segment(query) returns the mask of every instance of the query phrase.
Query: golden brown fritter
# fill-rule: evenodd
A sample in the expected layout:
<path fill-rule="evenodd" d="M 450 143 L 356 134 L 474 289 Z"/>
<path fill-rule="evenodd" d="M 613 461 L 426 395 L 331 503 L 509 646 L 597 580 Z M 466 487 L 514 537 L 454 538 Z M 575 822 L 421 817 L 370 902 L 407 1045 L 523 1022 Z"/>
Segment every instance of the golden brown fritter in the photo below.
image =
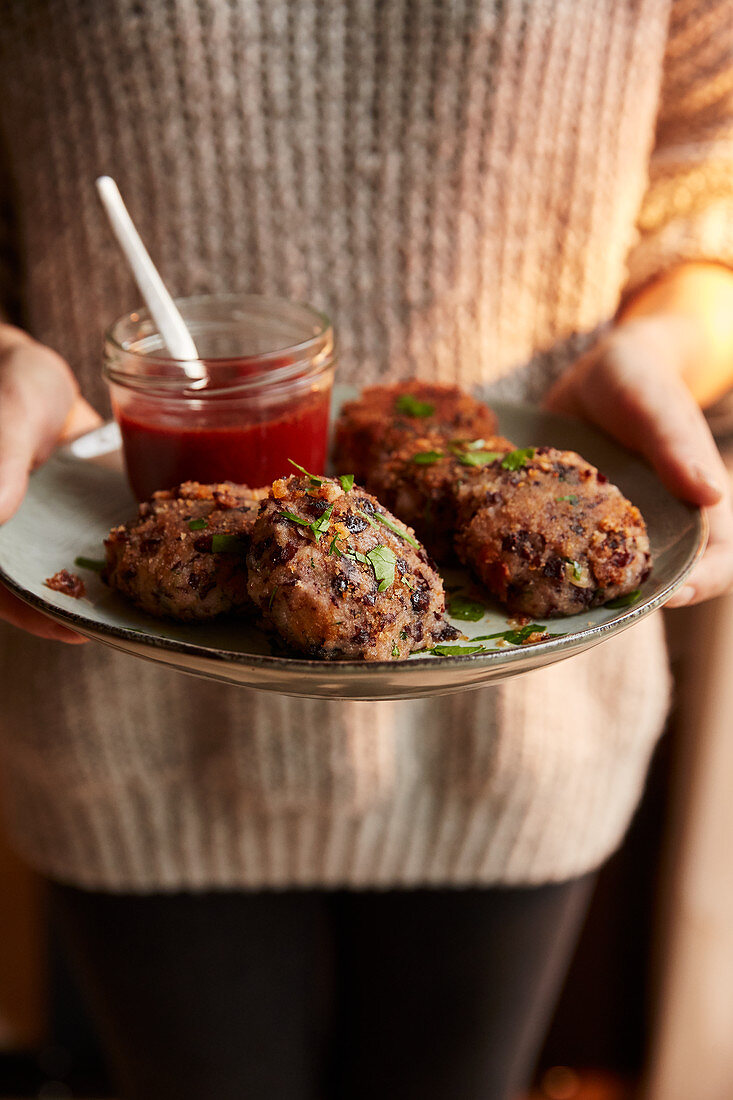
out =
<path fill-rule="evenodd" d="M 494 435 L 497 427 L 497 417 L 489 407 L 456 387 L 411 380 L 388 386 L 376 386 L 365 389 L 359 398 L 344 405 L 335 426 L 334 463 L 339 471 L 354 473 L 357 481 L 365 485 L 380 456 L 393 453 L 415 436 L 472 439 Z"/>
<path fill-rule="evenodd" d="M 479 477 L 486 462 L 514 450 L 514 445 L 504 437 L 495 436 L 484 439 L 443 441 L 432 437 L 417 437 L 405 442 L 394 454 L 382 456 L 367 478 L 367 488 L 387 507 L 415 530 L 431 554 L 439 561 L 449 561 L 454 555 L 454 541 L 460 518 L 457 503 L 457 492 L 465 482 L 470 484 Z"/>
<path fill-rule="evenodd" d="M 642 515 L 598 470 L 575 453 L 544 447 L 519 450 L 483 468 L 478 476 L 457 487 L 456 500 L 460 529 L 454 542 L 459 556 L 496 598 L 513 612 L 540 618 L 574 614 L 634 591 L 650 572 L 650 545 Z"/>
<path fill-rule="evenodd" d="M 254 527 L 248 559 L 249 595 L 260 610 L 264 627 L 277 635 L 289 646 L 313 658 L 336 659 L 390 660 L 408 656 L 411 652 L 458 635 L 443 619 L 445 605 L 442 581 L 411 530 L 388 513 L 376 499 L 357 486 L 345 491 L 337 481 L 318 477 L 294 476 L 274 482 L 270 498 L 263 504 Z"/>
<path fill-rule="evenodd" d="M 140 504 L 137 518 L 124 525 L 114 528 L 105 542 L 107 564 L 102 575 L 105 581 L 142 610 L 152 615 L 186 621 L 209 619 L 225 613 L 251 610 L 247 589 L 245 557 L 260 502 L 267 494 L 267 490 L 255 490 L 228 482 L 210 486 L 188 481 L 176 489 L 156 492 L 151 501 Z"/>

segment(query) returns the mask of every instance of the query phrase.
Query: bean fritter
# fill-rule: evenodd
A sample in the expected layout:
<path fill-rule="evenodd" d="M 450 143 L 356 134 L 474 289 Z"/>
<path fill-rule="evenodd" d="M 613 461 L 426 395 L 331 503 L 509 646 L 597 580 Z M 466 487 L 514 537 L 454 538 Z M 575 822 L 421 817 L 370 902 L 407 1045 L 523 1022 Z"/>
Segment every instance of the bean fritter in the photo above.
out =
<path fill-rule="evenodd" d="M 366 482 L 367 487 L 381 502 L 415 530 L 433 557 L 439 561 L 449 561 L 454 555 L 454 540 L 460 519 L 457 504 L 457 492 L 465 482 L 472 483 L 488 460 L 514 450 L 514 444 L 503 437 L 495 436 L 471 441 L 443 440 L 428 436 L 414 438 L 406 442 L 392 455 L 383 457 L 372 470 Z"/>
<path fill-rule="evenodd" d="M 460 388 L 412 380 L 388 386 L 376 386 L 365 389 L 358 399 L 344 404 L 335 426 L 334 463 L 339 470 L 353 472 L 358 482 L 365 483 L 381 456 L 394 452 L 415 436 L 474 439 L 494 435 L 497 427 L 497 416 L 488 406 L 463 392 Z"/>
<path fill-rule="evenodd" d="M 267 494 L 267 490 L 255 490 L 228 482 L 211 486 L 188 481 L 175 489 L 157 492 L 150 501 L 140 504 L 137 518 L 113 529 L 105 541 L 106 563 L 102 578 L 142 610 L 156 616 L 186 621 L 205 620 L 230 612 L 252 610 L 248 595 L 245 556 L 260 502 Z"/>
<path fill-rule="evenodd" d="M 481 469 L 478 475 L 457 486 L 456 504 L 460 528 L 454 543 L 459 556 L 497 599 L 513 612 L 539 618 L 571 615 L 634 591 L 650 572 L 650 544 L 642 515 L 603 474 L 577 454 L 548 447 L 518 451 Z"/>
<path fill-rule="evenodd" d="M 458 635 L 443 619 L 445 603 L 442 581 L 411 530 L 385 510 L 374 497 L 358 487 L 345 491 L 336 480 L 312 476 L 293 476 L 274 482 L 270 497 L 262 506 L 254 528 L 247 560 L 250 596 L 260 610 L 263 626 L 306 656 L 328 659 L 390 660 L 407 656 L 413 651 Z"/>

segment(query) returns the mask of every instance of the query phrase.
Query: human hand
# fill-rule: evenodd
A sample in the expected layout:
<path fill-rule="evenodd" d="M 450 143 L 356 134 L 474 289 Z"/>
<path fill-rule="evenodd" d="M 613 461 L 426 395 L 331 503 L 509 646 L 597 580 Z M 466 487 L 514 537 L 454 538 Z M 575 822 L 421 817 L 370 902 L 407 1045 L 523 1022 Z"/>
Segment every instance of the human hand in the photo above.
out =
<path fill-rule="evenodd" d="M 620 324 L 567 371 L 548 394 L 545 403 L 549 409 L 590 421 L 627 447 L 643 455 L 655 469 L 664 485 L 679 498 L 707 508 L 711 532 L 704 556 L 684 586 L 667 602 L 671 608 L 699 602 L 729 591 L 733 583 L 733 516 L 729 476 L 701 410 L 683 379 L 683 360 L 689 352 L 689 321 L 668 315 L 638 317 Z"/>
<path fill-rule="evenodd" d="M 100 418 L 79 395 L 76 382 L 68 366 L 57 354 L 10 325 L 0 325 L 0 525 L 8 520 L 18 508 L 26 491 L 30 471 L 46 459 L 56 444 L 100 423 Z M 0 583 L 0 618 L 33 634 L 70 643 L 80 643 L 88 640 L 55 622 L 18 599 Z"/>

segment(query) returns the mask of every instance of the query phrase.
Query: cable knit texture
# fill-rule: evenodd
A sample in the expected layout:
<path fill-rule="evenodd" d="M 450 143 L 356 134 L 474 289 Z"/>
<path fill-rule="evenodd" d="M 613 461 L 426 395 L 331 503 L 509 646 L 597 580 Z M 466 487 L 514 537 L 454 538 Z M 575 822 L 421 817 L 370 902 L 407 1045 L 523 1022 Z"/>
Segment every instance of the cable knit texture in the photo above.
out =
<path fill-rule="evenodd" d="M 99 367 L 102 328 L 138 301 L 93 192 L 94 176 L 113 174 L 167 282 L 181 295 L 228 290 L 273 293 L 310 301 L 329 312 L 340 334 L 341 379 L 364 383 L 412 376 L 491 388 L 501 396 L 533 401 L 611 319 L 623 294 L 681 259 L 733 260 L 731 103 L 733 35 L 728 0 L 185 0 L 5 0 L 0 28 L 0 119 L 3 163 L 0 193 L 0 307 L 69 359 L 91 401 L 106 408 Z M 115 890 L 311 885 L 390 886 L 545 882 L 579 874 L 598 864 L 619 842 L 638 799 L 667 705 L 669 683 L 659 616 L 585 654 L 494 688 L 422 702 L 338 703 L 277 698 L 182 676 L 95 645 L 74 651 L 5 629 L 0 635 L 2 804 L 15 841 L 37 867 L 68 881 Z"/>

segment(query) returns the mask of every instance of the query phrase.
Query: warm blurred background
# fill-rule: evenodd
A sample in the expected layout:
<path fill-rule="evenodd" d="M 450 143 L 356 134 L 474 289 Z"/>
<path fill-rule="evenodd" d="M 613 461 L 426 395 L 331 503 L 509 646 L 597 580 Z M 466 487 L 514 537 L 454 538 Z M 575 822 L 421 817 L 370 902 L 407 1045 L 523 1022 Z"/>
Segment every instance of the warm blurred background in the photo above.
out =
<path fill-rule="evenodd" d="M 733 878 L 730 867 L 733 844 L 733 739 L 730 734 L 733 705 L 733 595 L 703 606 L 665 613 L 677 692 L 667 734 L 657 750 L 644 799 L 623 847 L 602 871 L 588 920 L 540 1060 L 533 1100 L 725 1100 L 733 1097 Z M 43 891 L 37 879 L 8 849 L 0 835 L 0 1097 L 87 1097 L 111 1095 L 102 1060 L 76 986 L 45 917 Z M 733 404 L 714 409 L 711 421 L 733 474 Z"/>

